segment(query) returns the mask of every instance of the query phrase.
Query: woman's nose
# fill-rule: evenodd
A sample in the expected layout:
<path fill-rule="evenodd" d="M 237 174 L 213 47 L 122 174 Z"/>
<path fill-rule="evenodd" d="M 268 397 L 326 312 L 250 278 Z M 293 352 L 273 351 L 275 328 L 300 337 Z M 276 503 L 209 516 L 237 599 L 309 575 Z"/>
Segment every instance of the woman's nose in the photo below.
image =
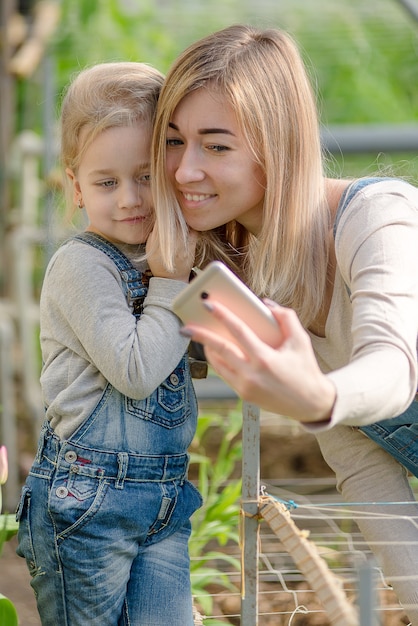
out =
<path fill-rule="evenodd" d="M 176 181 L 180 184 L 187 184 L 191 182 L 197 182 L 202 181 L 205 177 L 205 173 L 199 156 L 195 151 L 189 150 L 185 150 L 182 154 L 175 168 L 174 173 Z"/>

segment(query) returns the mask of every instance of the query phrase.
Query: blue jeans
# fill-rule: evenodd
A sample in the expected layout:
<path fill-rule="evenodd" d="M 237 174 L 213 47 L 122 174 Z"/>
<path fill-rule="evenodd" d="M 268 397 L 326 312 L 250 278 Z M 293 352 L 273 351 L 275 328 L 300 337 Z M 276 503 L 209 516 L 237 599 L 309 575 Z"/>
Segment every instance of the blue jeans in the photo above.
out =
<path fill-rule="evenodd" d="M 399 416 L 372 424 L 360 428 L 367 436 L 388 452 L 415 476 L 418 476 L 418 401 L 415 399 L 407 410 Z"/>
<path fill-rule="evenodd" d="M 67 441 L 61 441 L 46 422 L 42 428 L 37 455 L 23 489 L 17 515 L 20 520 L 18 554 L 26 558 L 43 626 L 193 626 L 188 547 L 191 514 L 203 503 L 199 492 L 187 479 L 188 457 L 186 450 L 194 433 L 196 415 L 187 391 L 189 381 L 182 378 L 184 360 L 176 375 L 171 375 L 169 383 L 180 385 L 182 402 L 175 402 L 175 392 L 158 390 L 154 399 L 131 402 L 109 385 L 94 412 Z"/>

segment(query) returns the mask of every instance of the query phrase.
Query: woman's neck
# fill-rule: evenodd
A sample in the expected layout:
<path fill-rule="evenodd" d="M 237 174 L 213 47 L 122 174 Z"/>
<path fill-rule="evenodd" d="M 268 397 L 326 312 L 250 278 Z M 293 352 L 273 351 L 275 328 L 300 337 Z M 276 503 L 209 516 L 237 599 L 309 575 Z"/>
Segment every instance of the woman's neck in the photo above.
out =
<path fill-rule="evenodd" d="M 336 214 L 341 197 L 346 188 L 351 184 L 352 180 L 326 179 L 325 184 L 326 196 L 331 218 L 330 223 L 330 228 L 328 234 L 328 246 L 329 252 L 327 272 L 327 279 L 323 304 L 319 313 L 309 326 L 311 332 L 319 337 L 325 337 L 325 329 L 333 295 L 336 264 L 336 260 L 333 230 L 333 226 Z"/>
<path fill-rule="evenodd" d="M 327 178 L 325 181 L 325 191 L 328 205 L 330 212 L 332 225 L 334 222 L 339 203 L 341 199 L 343 193 L 348 186 L 352 183 L 352 179 L 336 179 Z"/>

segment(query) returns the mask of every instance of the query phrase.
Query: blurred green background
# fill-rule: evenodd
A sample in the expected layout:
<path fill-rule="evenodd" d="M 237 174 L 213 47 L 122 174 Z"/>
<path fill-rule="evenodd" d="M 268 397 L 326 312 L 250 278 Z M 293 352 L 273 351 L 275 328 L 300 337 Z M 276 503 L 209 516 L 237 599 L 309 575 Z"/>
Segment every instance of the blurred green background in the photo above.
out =
<path fill-rule="evenodd" d="M 19 0 L 0 0 L 0 17 L 0 357 L 4 365 L 0 366 L 0 441 L 12 450 L 17 447 L 18 432 L 10 429 L 26 415 L 34 426 L 26 445 L 20 436 L 19 446 L 31 450 L 43 412 L 39 392 L 38 298 L 45 266 L 59 239 L 63 238 L 62 202 L 57 163 L 57 122 L 62 90 L 74 73 L 97 62 L 123 60 L 148 62 L 165 72 L 178 54 L 191 42 L 213 31 L 237 22 L 248 23 L 262 27 L 278 27 L 289 31 L 299 44 L 317 93 L 322 124 L 338 142 L 339 132 L 345 129 L 349 138 L 359 135 L 361 142 L 348 150 L 343 141 L 327 154 L 328 174 L 346 177 L 382 172 L 400 175 L 418 185 L 418 0 Z M 366 146 L 369 130 L 390 134 L 391 141 Z M 8 480 L 11 495 L 17 490 L 17 471 Z"/>
<path fill-rule="evenodd" d="M 60 178 L 57 169 L 57 124 L 62 90 L 76 71 L 99 62 L 123 60 L 147 62 L 166 72 L 173 60 L 191 42 L 213 31 L 237 22 L 264 27 L 279 27 L 291 33 L 299 44 L 317 93 L 322 124 L 337 141 L 345 129 L 346 139 L 326 154 L 329 175 L 348 177 L 381 172 L 403 176 L 418 186 L 418 0 L 0 0 L 0 443 L 7 446 L 9 453 L 9 478 L 4 491 L 7 510 L 14 510 L 21 483 L 31 463 L 43 412 L 39 386 L 39 292 L 46 263 L 60 240 L 69 232 L 63 228 Z M 204 478 L 212 488 L 217 508 L 204 510 L 221 522 L 216 479 L 217 465 L 202 464 Z M 218 463 L 233 459 L 228 448 L 224 457 L 217 451 Z M 370 130 L 377 132 L 378 140 L 367 145 Z M 358 146 L 347 148 L 347 136 Z M 208 424 L 201 419 L 200 429 Z M 219 539 L 220 525 L 215 529 Z"/>
<path fill-rule="evenodd" d="M 21 131 L 31 129 L 50 142 L 55 132 L 54 125 L 58 113 L 60 94 L 74 72 L 88 65 L 108 60 L 138 60 L 148 62 L 165 72 L 178 53 L 191 42 L 212 31 L 236 22 L 245 22 L 264 27 L 273 26 L 288 30 L 298 42 L 318 93 L 318 104 L 324 126 L 352 124 L 397 125 L 418 121 L 418 20 L 406 7 L 416 0 L 91 0 L 21 1 L 3 0 L 2 11 L 9 5 L 19 12 L 27 32 L 20 41 L 8 47 L 9 58 L 22 56 L 22 50 L 32 38 L 42 39 L 42 53 L 22 72 L 19 68 L 9 76 L 12 104 L 3 134 L 9 134 L 7 144 Z M 346 176 L 365 174 L 390 165 L 413 182 L 418 182 L 417 152 L 373 149 L 359 155 L 333 153 L 329 161 L 330 174 Z M 51 146 L 42 163 L 44 177 L 52 165 Z M 2 183 L 8 185 L 8 164 L 5 156 L 2 166 Z M 43 35 L 41 30 L 48 31 L 48 19 L 53 23 L 48 34 Z M 13 189 L 9 189 L 8 203 L 13 202 Z M 0 110 L 3 119 L 7 112 L 3 104 Z M 2 100 L 7 97 L 2 83 Z"/>
<path fill-rule="evenodd" d="M 14 76 L 14 117 L 8 125 L 15 134 L 27 129 L 35 130 L 42 136 L 50 137 L 55 132 L 51 128 L 58 113 L 59 95 L 73 73 L 87 65 L 110 60 L 138 60 L 148 62 L 165 72 L 178 53 L 194 40 L 212 31 L 236 22 L 244 22 L 265 27 L 272 26 L 287 29 L 298 41 L 318 93 L 318 102 L 324 126 L 351 124 L 392 125 L 418 121 L 418 23 L 405 4 L 399 0 L 103 0 L 27 1 L 10 3 L 23 11 L 29 38 L 36 33 L 36 15 L 48 5 L 58 8 L 59 14 L 56 24 L 44 45 L 43 55 L 26 76 Z M 332 173 L 345 176 L 361 174 L 389 165 L 395 166 L 398 173 L 418 181 L 417 153 L 384 152 L 372 151 L 354 159 L 351 154 L 332 156 L 329 165 Z M 12 55 L 20 52 L 17 46 Z"/>

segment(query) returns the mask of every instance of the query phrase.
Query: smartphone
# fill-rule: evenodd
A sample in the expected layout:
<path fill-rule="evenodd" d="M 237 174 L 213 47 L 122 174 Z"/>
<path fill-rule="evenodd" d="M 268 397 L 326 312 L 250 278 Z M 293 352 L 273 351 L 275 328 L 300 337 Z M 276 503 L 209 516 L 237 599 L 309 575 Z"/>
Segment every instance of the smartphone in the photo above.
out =
<path fill-rule="evenodd" d="M 202 270 L 175 299 L 171 308 L 184 323 L 195 323 L 206 327 L 229 339 L 234 340 L 227 329 L 207 311 L 203 305 L 205 301 L 216 301 L 224 305 L 250 327 L 262 341 L 274 347 L 279 344 L 281 335 L 279 327 L 270 310 L 227 266 L 218 261 L 213 261 Z"/>

